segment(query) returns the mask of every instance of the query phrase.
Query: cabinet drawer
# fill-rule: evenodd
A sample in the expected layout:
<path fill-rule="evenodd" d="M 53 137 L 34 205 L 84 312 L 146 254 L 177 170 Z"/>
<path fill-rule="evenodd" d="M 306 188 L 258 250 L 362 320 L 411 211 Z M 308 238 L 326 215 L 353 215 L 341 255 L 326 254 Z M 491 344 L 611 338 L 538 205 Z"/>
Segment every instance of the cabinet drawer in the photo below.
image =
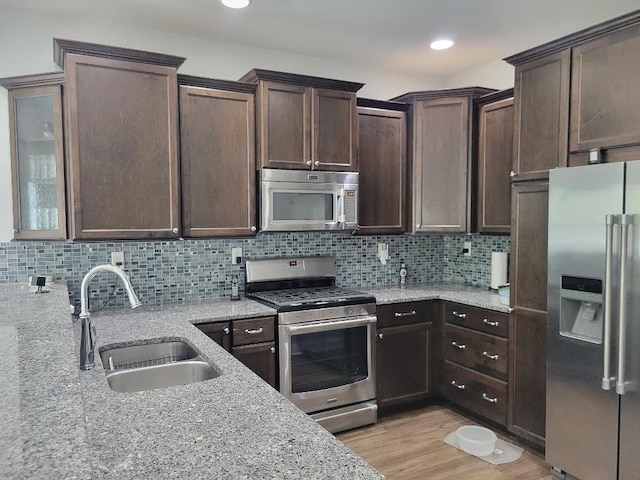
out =
<path fill-rule="evenodd" d="M 503 337 L 508 337 L 508 315 L 503 313 L 493 311 L 454 303 L 447 303 L 445 309 L 445 321 L 484 332 Z"/>
<path fill-rule="evenodd" d="M 445 356 L 447 360 L 458 363 L 486 374 L 496 376 L 503 380 L 507 380 L 508 341 L 505 339 L 467 329 L 447 324 L 446 331 Z"/>
<path fill-rule="evenodd" d="M 444 375 L 443 395 L 453 402 L 490 419 L 502 425 L 506 425 L 507 417 L 507 383 L 446 361 Z"/>
<path fill-rule="evenodd" d="M 425 301 L 416 301 L 414 302 L 407 302 L 379 305 L 377 308 L 377 328 L 381 328 L 420 323 L 429 322 L 433 320 L 433 302 Z"/>
<path fill-rule="evenodd" d="M 258 343 L 269 342 L 275 340 L 275 317 L 264 317 L 242 320 L 235 320 L 232 322 L 233 328 L 233 337 L 232 342 L 233 346 Z"/>

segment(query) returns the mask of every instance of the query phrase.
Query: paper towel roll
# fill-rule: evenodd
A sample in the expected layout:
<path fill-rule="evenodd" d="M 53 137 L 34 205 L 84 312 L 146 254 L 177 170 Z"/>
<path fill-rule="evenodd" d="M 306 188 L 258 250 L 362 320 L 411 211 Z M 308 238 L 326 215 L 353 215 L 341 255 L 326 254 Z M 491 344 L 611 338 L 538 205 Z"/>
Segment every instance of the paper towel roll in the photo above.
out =
<path fill-rule="evenodd" d="M 503 285 L 507 283 L 507 276 L 508 254 L 504 252 L 492 252 L 491 263 L 491 289 L 497 290 L 499 286 Z"/>

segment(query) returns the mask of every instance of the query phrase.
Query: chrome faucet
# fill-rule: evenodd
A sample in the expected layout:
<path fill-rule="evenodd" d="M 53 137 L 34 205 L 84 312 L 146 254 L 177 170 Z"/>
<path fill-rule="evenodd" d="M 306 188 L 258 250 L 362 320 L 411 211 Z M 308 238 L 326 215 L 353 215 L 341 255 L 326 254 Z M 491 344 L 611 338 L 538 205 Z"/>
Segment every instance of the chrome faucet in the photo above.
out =
<path fill-rule="evenodd" d="M 95 335 L 93 326 L 91 322 L 88 301 L 88 286 L 93 277 L 101 271 L 105 271 L 115 273 L 123 282 L 132 308 L 140 307 L 141 303 L 134 291 L 129 278 L 123 270 L 118 267 L 107 264 L 103 264 L 95 267 L 88 271 L 84 277 L 81 284 L 81 309 L 80 316 L 82 329 L 80 351 L 80 370 L 88 370 L 95 367 L 94 358 Z"/>

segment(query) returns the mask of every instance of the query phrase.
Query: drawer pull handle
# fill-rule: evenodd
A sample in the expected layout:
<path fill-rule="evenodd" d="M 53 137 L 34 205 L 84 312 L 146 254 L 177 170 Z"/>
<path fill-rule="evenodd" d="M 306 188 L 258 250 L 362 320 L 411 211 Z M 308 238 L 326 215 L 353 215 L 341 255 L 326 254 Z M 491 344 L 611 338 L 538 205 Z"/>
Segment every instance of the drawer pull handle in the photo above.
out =
<path fill-rule="evenodd" d="M 395 312 L 395 317 L 403 317 L 412 316 L 416 315 L 416 311 L 414 310 L 413 310 L 409 312 Z"/>
<path fill-rule="evenodd" d="M 465 385 L 463 384 L 458 384 L 454 379 L 452 382 L 451 380 L 451 385 L 458 389 L 463 390 L 465 389 Z"/>
<path fill-rule="evenodd" d="M 499 326 L 499 322 L 497 321 L 491 321 L 485 318 L 483 320 L 484 325 L 485 324 L 493 327 L 497 327 Z"/>
<path fill-rule="evenodd" d="M 495 397 L 490 397 L 485 393 L 482 394 L 482 399 L 490 403 L 498 403 L 498 399 Z"/>
<path fill-rule="evenodd" d="M 453 311 L 452 314 L 457 317 L 462 319 L 466 318 L 466 314 L 461 312 Z"/>
<path fill-rule="evenodd" d="M 452 344 L 451 345 L 458 349 L 462 350 L 466 349 L 466 344 L 460 344 L 455 341 L 454 341 L 450 343 Z"/>
<path fill-rule="evenodd" d="M 498 360 L 499 357 L 498 354 L 490 354 L 486 351 L 483 351 L 482 354 L 485 357 L 492 360 Z"/>
<path fill-rule="evenodd" d="M 259 334 L 263 333 L 263 329 L 261 326 L 260 328 L 254 329 L 245 329 L 245 333 L 251 335 L 255 334 Z"/>

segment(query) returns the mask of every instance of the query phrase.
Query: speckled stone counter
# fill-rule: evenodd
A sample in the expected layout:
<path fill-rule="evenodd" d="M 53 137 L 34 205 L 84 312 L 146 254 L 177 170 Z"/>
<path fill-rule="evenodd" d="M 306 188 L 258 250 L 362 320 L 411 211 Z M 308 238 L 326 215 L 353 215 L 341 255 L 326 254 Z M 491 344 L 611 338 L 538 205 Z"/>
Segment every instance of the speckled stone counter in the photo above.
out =
<path fill-rule="evenodd" d="M 365 291 L 375 296 L 378 304 L 398 303 L 402 302 L 439 299 L 497 311 L 507 313 L 511 311 L 510 307 L 502 303 L 499 295 L 489 290 L 476 287 L 471 287 L 455 284 L 425 284 L 421 285 L 411 285 L 401 289 L 397 286 L 385 287 L 373 289 L 365 289 Z"/>
<path fill-rule="evenodd" d="M 136 479 L 142 478 L 275 479 L 384 478 L 366 463 L 191 324 L 203 322 L 274 314 L 273 310 L 249 300 L 238 302 L 214 302 L 111 310 L 94 316 L 98 352 L 104 347 L 157 339 L 182 339 L 195 346 L 220 374 L 217 378 L 189 385 L 136 393 L 117 393 L 108 387 L 99 355 L 94 370 L 82 371 L 78 369 L 79 324 L 70 321 L 66 288 L 57 288 L 52 293 L 41 295 L 30 294 L 27 287 L 1 285 L 0 290 L 0 342 L 4 352 L 0 361 L 0 387 L 2 432 L 0 442 L 0 478 L 57 478 Z"/>

